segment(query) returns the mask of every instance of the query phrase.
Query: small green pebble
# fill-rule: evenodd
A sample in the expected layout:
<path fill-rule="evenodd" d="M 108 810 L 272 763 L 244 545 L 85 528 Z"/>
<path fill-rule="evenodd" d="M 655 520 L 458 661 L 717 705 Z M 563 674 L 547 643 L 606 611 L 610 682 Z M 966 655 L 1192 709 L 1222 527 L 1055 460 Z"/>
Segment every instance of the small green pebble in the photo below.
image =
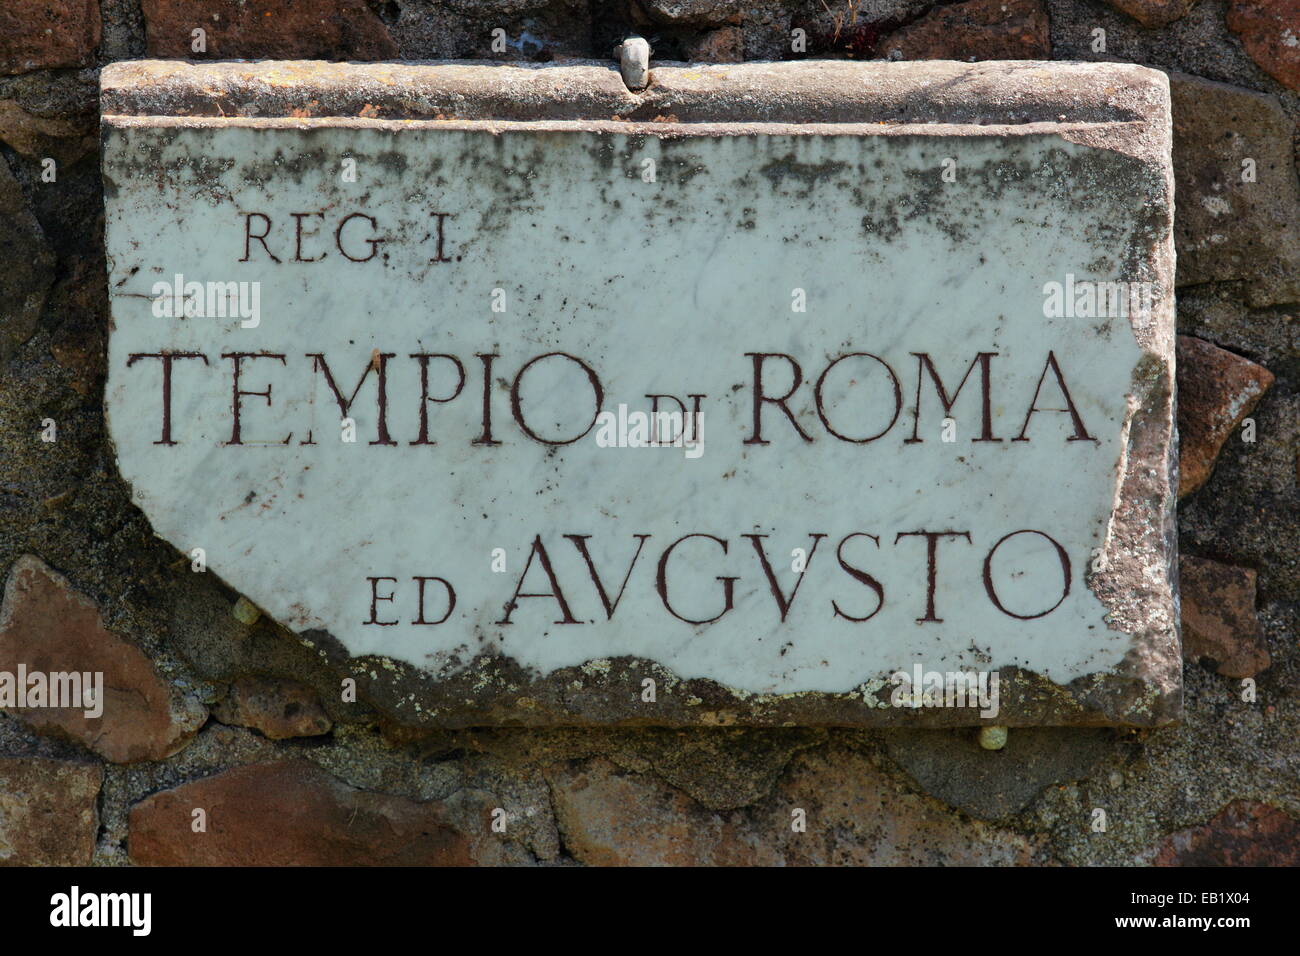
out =
<path fill-rule="evenodd" d="M 999 750 L 1005 747 L 1008 737 L 1008 728 L 1004 726 L 982 726 L 979 732 L 979 745 L 986 750 Z"/>
<path fill-rule="evenodd" d="M 249 627 L 259 619 L 261 612 L 257 607 L 245 597 L 241 596 L 232 608 L 232 615 L 237 621 Z"/>

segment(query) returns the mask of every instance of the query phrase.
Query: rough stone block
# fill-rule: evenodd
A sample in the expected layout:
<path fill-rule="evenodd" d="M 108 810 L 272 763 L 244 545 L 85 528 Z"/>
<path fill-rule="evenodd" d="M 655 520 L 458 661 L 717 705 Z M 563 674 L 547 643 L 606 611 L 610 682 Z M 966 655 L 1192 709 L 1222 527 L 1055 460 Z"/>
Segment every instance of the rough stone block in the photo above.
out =
<path fill-rule="evenodd" d="M 1177 281 L 1180 286 L 1219 281 L 1244 281 L 1249 303 L 1257 307 L 1300 301 L 1300 193 L 1292 147 L 1294 125 L 1275 98 L 1231 85 L 1179 74 L 1170 74 L 1174 130 L 1173 154 L 1177 181 Z"/>
<path fill-rule="evenodd" d="M 5 361 L 11 353 L 28 340 L 35 331 L 55 276 L 56 259 L 37 220 L 29 208 L 18 184 L 4 159 L 0 156 L 0 256 L 9 265 L 0 275 L 0 362 Z"/>
<path fill-rule="evenodd" d="M 34 757 L 0 757 L 0 866 L 88 866 L 94 850 L 99 821 L 97 802 L 103 777 L 102 767 L 94 764 Z"/>

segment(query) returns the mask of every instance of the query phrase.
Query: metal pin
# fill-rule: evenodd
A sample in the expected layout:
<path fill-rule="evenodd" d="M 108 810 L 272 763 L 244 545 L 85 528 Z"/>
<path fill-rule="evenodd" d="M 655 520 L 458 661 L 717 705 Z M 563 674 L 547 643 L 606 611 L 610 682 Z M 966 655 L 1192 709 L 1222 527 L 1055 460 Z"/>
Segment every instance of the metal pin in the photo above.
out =
<path fill-rule="evenodd" d="M 638 92 L 645 89 L 649 82 L 650 69 L 649 64 L 651 49 L 648 41 L 639 36 L 629 36 L 615 47 L 615 55 L 619 61 L 621 75 L 626 87 L 631 91 Z"/>
<path fill-rule="evenodd" d="M 999 750 L 1006 746 L 1009 732 L 1006 726 L 981 726 L 978 737 L 979 745 L 986 750 Z"/>

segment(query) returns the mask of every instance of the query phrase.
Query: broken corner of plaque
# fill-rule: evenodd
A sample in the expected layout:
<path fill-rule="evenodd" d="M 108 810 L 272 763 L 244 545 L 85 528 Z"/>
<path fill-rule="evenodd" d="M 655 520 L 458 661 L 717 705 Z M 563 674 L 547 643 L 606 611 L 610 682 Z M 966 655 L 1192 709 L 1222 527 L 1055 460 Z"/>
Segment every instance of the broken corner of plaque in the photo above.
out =
<path fill-rule="evenodd" d="M 656 67 L 647 90 L 629 93 L 611 65 L 191 63 L 113 63 L 102 71 L 103 157 L 112 315 L 105 406 L 119 469 L 153 528 L 356 682 L 360 697 L 402 725 L 930 726 L 1161 725 L 1181 714 L 1181 667 L 1175 592 L 1174 267 L 1168 82 L 1162 72 L 1116 63 L 815 62 Z"/>

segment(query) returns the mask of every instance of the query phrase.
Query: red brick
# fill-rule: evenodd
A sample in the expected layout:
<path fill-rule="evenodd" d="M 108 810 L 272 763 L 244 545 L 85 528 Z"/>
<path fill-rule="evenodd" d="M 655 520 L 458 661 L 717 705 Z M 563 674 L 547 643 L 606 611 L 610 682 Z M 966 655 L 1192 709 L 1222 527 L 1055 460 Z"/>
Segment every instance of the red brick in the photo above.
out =
<path fill-rule="evenodd" d="M 129 814 L 129 857 L 138 865 L 173 866 L 461 866 L 474 864 L 470 840 L 447 822 L 439 805 L 352 788 L 306 760 L 289 760 L 240 767 L 154 795 L 137 804 Z M 195 832 L 196 809 L 204 810 L 206 831 Z"/>
<path fill-rule="evenodd" d="M 1300 866 L 1300 824 L 1282 811 L 1263 803 L 1242 800 L 1231 803 L 1206 824 L 1185 829 L 1169 836 L 1161 847 L 1154 863 L 1158 866 Z"/>
<path fill-rule="evenodd" d="M 198 59 L 240 58 L 253 59 L 315 59 L 337 61 L 396 58 L 399 52 L 383 23 L 362 0 L 142 0 L 148 53 L 153 56 Z M 192 32 L 199 27 L 205 31 L 205 52 L 194 52 Z"/>
<path fill-rule="evenodd" d="M 1266 72 L 1283 85 L 1293 90 L 1300 90 L 1300 4 L 1293 0 L 1232 0 L 1227 13 L 1227 24 L 1230 30 L 1239 36 L 1248 55 Z"/>
<path fill-rule="evenodd" d="M 1049 21 L 1042 0 L 968 0 L 963 3 L 938 7 L 920 19 L 899 29 L 882 41 L 877 48 L 878 55 L 893 56 L 896 50 L 906 60 L 934 59 L 979 60 L 1046 59 L 1050 57 Z"/>
<path fill-rule="evenodd" d="M 1203 340 L 1188 336 L 1178 336 L 1177 343 L 1178 416 L 1180 467 L 1179 497 L 1185 496 L 1199 489 L 1209 478 L 1222 445 L 1249 414 L 1274 380 L 1274 376 L 1262 366 Z"/>
<path fill-rule="evenodd" d="M 1180 561 L 1180 593 L 1184 657 L 1193 660 L 1207 658 L 1218 662 L 1217 673 L 1236 678 L 1251 677 L 1270 665 L 1270 658 L 1255 608 L 1256 592 L 1256 572 L 1190 556 L 1181 556 Z"/>
<path fill-rule="evenodd" d="M 92 64 L 101 38 L 101 20 L 98 0 L 4 0 L 0 5 L 0 74 L 17 74 L 41 69 L 78 67 Z"/>
<path fill-rule="evenodd" d="M 37 732 L 77 741 L 111 762 L 120 763 L 162 759 L 182 749 L 207 718 L 206 708 L 192 699 L 179 695 L 159 674 L 148 657 L 130 641 L 105 629 L 96 604 L 71 589 L 67 581 L 30 554 L 17 559 L 7 581 L 0 613 L 0 670 L 16 676 L 21 663 L 28 672 L 102 672 L 104 700 L 100 717 L 87 717 L 84 707 L 8 709 Z"/>

